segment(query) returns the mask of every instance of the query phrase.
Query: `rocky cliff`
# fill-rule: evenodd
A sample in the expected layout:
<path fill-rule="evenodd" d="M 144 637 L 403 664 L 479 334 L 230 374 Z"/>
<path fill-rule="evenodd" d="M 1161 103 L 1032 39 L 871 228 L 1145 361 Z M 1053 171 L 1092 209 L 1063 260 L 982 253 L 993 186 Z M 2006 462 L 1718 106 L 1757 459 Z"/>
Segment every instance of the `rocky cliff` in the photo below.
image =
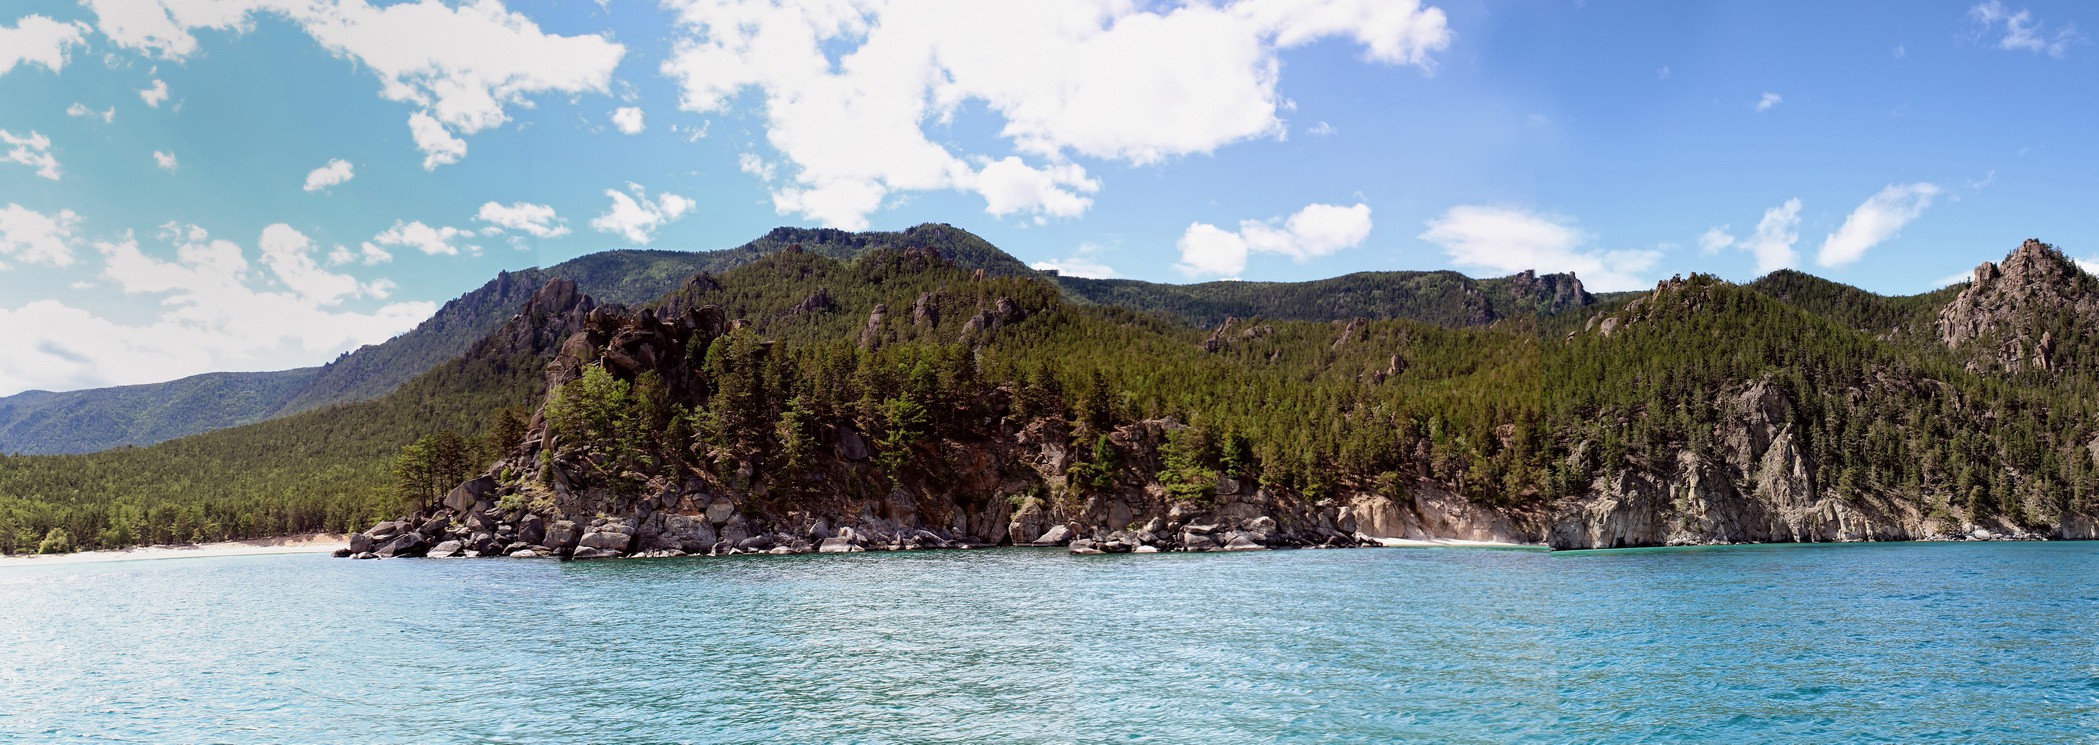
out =
<path fill-rule="evenodd" d="M 1938 313 L 1936 327 L 1939 337 L 1948 347 L 1968 353 L 1967 367 L 1972 371 L 2054 372 L 2074 346 L 2082 347 L 2099 321 L 2099 283 L 2053 246 L 2029 238 L 2000 264 L 1985 262 L 1976 267 L 1968 287 Z"/>

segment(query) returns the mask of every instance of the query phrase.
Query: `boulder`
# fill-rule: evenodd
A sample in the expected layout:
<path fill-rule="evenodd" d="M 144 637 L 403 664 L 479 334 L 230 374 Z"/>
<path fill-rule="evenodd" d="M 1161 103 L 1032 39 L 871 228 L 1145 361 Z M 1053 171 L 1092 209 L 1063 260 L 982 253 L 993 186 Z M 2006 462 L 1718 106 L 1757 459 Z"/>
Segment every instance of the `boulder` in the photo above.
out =
<path fill-rule="evenodd" d="M 622 555 L 622 551 L 595 548 L 587 545 L 578 548 L 572 553 L 570 558 L 578 560 L 584 560 L 606 558 L 616 558 Z"/>
<path fill-rule="evenodd" d="M 1057 524 L 1046 531 L 1033 542 L 1037 545 L 1050 546 L 1063 545 L 1071 541 L 1071 532 L 1067 526 Z"/>
<path fill-rule="evenodd" d="M 1101 549 L 1097 548 L 1094 542 L 1088 539 L 1078 539 L 1070 542 L 1068 549 L 1070 553 L 1074 554 L 1095 555 L 1104 553 Z"/>
<path fill-rule="evenodd" d="M 406 557 L 418 557 L 426 555 L 431 546 L 421 533 L 409 532 L 395 536 L 377 549 L 374 553 L 383 558 Z"/>
<path fill-rule="evenodd" d="M 352 553 L 367 553 L 372 552 L 375 545 L 375 536 L 366 533 L 354 534 L 350 537 L 348 550 Z"/>
<path fill-rule="evenodd" d="M 364 533 L 376 541 L 383 541 L 391 538 L 401 531 L 401 523 L 393 521 L 386 521 L 377 524 Z"/>
<path fill-rule="evenodd" d="M 347 558 L 353 555 L 354 552 L 348 548 L 339 548 L 334 551 L 332 555 L 336 558 Z"/>
<path fill-rule="evenodd" d="M 545 541 L 547 534 L 547 527 L 543 518 L 537 515 L 527 514 L 517 522 L 516 535 L 519 540 L 537 545 Z"/>
<path fill-rule="evenodd" d="M 458 540 L 446 540 L 429 549 L 429 556 L 445 558 L 458 557 L 464 552 L 464 545 Z"/>
<path fill-rule="evenodd" d="M 483 474 L 481 477 L 464 482 L 450 491 L 443 500 L 445 506 L 455 512 L 463 514 L 471 510 L 475 504 L 493 493 L 496 487 L 495 478 Z"/>
<path fill-rule="evenodd" d="M 838 455 L 846 460 L 855 461 L 865 460 L 870 457 L 871 453 L 865 440 L 857 433 L 851 430 L 840 430 L 835 446 Z"/>
<path fill-rule="evenodd" d="M 624 552 L 631 548 L 633 541 L 632 536 L 626 533 L 603 530 L 596 530 L 583 535 L 579 542 L 578 553 L 585 549 L 595 549 L 599 551 Z"/>
<path fill-rule="evenodd" d="M 1131 553 L 1156 553 L 1161 552 L 1159 548 L 1149 545 L 1140 545 L 1133 549 Z"/>
<path fill-rule="evenodd" d="M 766 535 L 758 535 L 749 537 L 737 542 L 736 547 L 748 551 L 762 551 L 772 548 L 774 543 L 771 537 Z"/>
<path fill-rule="evenodd" d="M 370 559 L 375 559 L 379 558 L 375 553 L 369 552 L 360 552 L 352 555 L 350 558 L 359 560 Z"/>
<path fill-rule="evenodd" d="M 434 540 L 443 535 L 449 530 L 450 520 L 442 516 L 434 516 L 423 523 L 416 531 L 428 538 Z"/>
<path fill-rule="evenodd" d="M 579 528 L 575 523 L 565 520 L 557 520 L 546 527 L 546 535 L 543 543 L 538 544 L 558 549 L 572 548 L 577 545 L 581 535 Z"/>
<path fill-rule="evenodd" d="M 1266 547 L 1251 540 L 1248 536 L 1242 534 L 1233 536 L 1223 547 L 1223 551 L 1251 551 L 1266 550 Z"/>
<path fill-rule="evenodd" d="M 1190 551 L 1205 551 L 1215 548 L 1216 544 L 1211 540 L 1209 536 L 1192 532 L 1184 532 L 1182 536 L 1182 544 L 1184 549 Z"/>
<path fill-rule="evenodd" d="M 824 539 L 818 549 L 818 553 L 848 553 L 865 551 L 860 546 L 854 545 L 849 537 L 838 536 Z"/>
<path fill-rule="evenodd" d="M 707 521 L 719 525 L 727 522 L 736 514 L 736 504 L 732 501 L 724 499 L 716 501 L 708 506 L 706 510 Z"/>
<path fill-rule="evenodd" d="M 539 558 L 540 554 L 530 549 L 526 549 L 509 554 L 510 557 L 515 558 Z"/>

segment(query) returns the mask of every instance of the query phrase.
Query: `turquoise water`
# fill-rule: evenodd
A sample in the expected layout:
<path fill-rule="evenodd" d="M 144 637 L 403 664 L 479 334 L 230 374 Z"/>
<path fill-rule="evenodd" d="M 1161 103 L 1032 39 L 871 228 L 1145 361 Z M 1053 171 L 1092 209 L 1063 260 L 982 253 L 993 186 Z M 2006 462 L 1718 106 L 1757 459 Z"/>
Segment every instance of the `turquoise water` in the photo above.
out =
<path fill-rule="evenodd" d="M 2099 543 L 1864 545 L 1569 553 L 1451 550 L 1378 550 L 1083 556 L 1036 549 L 571 563 L 523 560 L 344 561 L 311 555 L 0 568 L 0 742 L 1455 742 L 2096 742 L 2099 726 Z"/>

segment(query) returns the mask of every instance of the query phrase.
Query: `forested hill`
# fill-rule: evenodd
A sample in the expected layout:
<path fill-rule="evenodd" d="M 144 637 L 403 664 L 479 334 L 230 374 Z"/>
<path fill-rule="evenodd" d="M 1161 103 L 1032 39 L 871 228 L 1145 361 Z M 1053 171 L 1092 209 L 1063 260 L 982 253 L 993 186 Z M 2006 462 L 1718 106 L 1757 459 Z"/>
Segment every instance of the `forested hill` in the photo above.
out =
<path fill-rule="evenodd" d="M 713 251 L 618 250 L 587 255 L 547 268 L 507 272 L 443 306 L 433 317 L 391 341 L 359 348 L 321 367 L 271 372 L 209 374 L 163 383 L 56 393 L 35 391 L 0 399 L 0 453 L 45 454 L 82 453 L 129 445 L 141 445 L 380 396 L 459 353 L 510 318 L 516 308 L 553 277 L 575 280 L 583 292 L 604 303 L 640 304 L 664 295 L 698 272 L 724 272 L 792 246 L 819 256 L 847 262 L 874 250 L 926 248 L 962 268 L 1010 278 L 1043 276 L 974 234 L 946 224 L 926 224 L 899 231 L 856 232 L 781 227 L 737 248 Z M 1481 325 L 1508 316 L 1581 307 L 1591 301 L 1573 275 L 1520 276 L 1476 281 L 1451 272 L 1363 273 L 1308 283 L 1212 283 L 1187 286 L 1059 278 L 1066 292 L 1087 302 L 1166 311 L 1193 324 L 1211 326 L 1228 316 L 1307 320 L 1407 318 L 1447 326 Z"/>
<path fill-rule="evenodd" d="M 64 392 L 32 391 L 0 398 L 0 453 L 43 454 L 82 453 L 129 445 L 141 445 L 294 414 L 332 404 L 366 400 L 382 395 L 456 355 L 512 317 L 516 308 L 552 277 L 574 279 L 586 294 L 607 303 L 642 304 L 671 291 L 696 272 L 724 272 L 796 242 L 833 258 L 850 259 L 865 251 L 911 245 L 935 248 L 961 265 L 1007 275 L 1033 274 L 1033 270 L 968 232 L 945 225 L 923 225 L 903 231 L 858 233 L 781 228 L 739 248 L 716 251 L 616 250 L 586 255 L 548 268 L 505 272 L 481 287 L 446 303 L 434 316 L 393 340 L 356 349 L 321 367 L 268 372 L 212 373 L 169 382 Z"/>
<path fill-rule="evenodd" d="M 1329 279 L 1300 282 L 1225 281 L 1183 285 L 1161 284 L 1135 280 L 1058 277 L 1058 282 L 1070 296 L 1098 304 L 1166 312 L 1197 326 L 1214 327 L 1228 318 L 1262 318 L 1274 320 L 1325 321 L 1361 318 L 1376 320 L 1408 319 L 1449 327 L 1486 325 L 1503 318 L 1577 310 L 1596 302 L 1572 273 L 1539 275 L 1529 271 L 1503 278 L 1478 280 L 1450 271 L 1426 272 L 1360 272 Z"/>
<path fill-rule="evenodd" d="M 387 396 L 147 447 L 84 455 L 0 458 L 0 552 L 366 527 L 383 515 L 414 517 L 385 531 L 404 551 L 449 539 L 482 551 L 578 551 L 577 532 L 596 534 L 595 552 L 796 546 L 843 527 L 883 545 L 1048 541 L 1162 550 L 1353 544 L 1372 536 L 1493 539 L 1577 548 L 1747 542 L 2099 536 L 2099 283 L 2045 243 L 2030 242 L 1936 299 L 1876 299 L 1797 278 L 1748 287 L 1694 275 L 1581 311 L 1575 319 L 1451 328 L 1408 320 L 1304 321 L 1245 319 L 1204 331 L 1166 314 L 1074 301 L 1046 277 L 978 272 L 932 251 L 877 248 L 846 262 L 792 247 L 723 273 L 691 276 L 667 297 L 638 309 L 596 305 L 568 281 L 548 281 L 494 335 Z"/>

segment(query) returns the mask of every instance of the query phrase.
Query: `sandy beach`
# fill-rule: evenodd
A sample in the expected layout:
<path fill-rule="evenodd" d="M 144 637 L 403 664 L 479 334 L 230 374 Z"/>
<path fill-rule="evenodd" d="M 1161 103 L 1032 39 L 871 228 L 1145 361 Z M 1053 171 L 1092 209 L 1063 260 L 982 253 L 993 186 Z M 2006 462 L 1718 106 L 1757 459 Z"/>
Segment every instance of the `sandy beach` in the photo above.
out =
<path fill-rule="evenodd" d="M 344 534 L 315 533 L 251 540 L 204 544 L 142 547 L 120 550 L 102 550 L 53 555 L 0 556 L 0 567 L 144 560 L 311 553 L 327 553 L 347 545 L 348 536 Z"/>

